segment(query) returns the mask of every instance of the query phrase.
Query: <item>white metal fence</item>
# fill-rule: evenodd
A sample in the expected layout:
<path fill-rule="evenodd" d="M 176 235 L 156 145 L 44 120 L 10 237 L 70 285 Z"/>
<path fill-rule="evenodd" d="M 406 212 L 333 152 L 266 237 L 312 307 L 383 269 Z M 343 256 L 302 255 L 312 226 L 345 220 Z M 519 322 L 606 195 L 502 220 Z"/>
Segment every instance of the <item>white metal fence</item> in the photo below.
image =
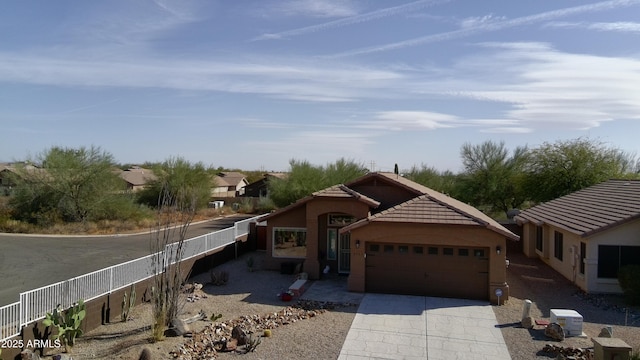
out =
<path fill-rule="evenodd" d="M 149 278 L 155 275 L 154 270 L 162 271 L 153 265 L 154 257 L 175 251 L 176 244 L 168 244 L 163 252 L 149 255 L 70 279 L 33 290 L 20 293 L 20 301 L 15 303 L 0 307 L 0 341 L 19 335 L 21 328 L 33 322 L 45 317 L 46 313 L 51 311 L 59 305 L 66 309 L 81 299 L 88 301 Z M 249 224 L 256 221 L 260 216 L 238 221 L 231 227 L 193 238 L 184 241 L 182 259 L 186 260 L 205 253 L 216 250 L 235 242 L 238 237 L 248 234 L 249 230 Z"/>

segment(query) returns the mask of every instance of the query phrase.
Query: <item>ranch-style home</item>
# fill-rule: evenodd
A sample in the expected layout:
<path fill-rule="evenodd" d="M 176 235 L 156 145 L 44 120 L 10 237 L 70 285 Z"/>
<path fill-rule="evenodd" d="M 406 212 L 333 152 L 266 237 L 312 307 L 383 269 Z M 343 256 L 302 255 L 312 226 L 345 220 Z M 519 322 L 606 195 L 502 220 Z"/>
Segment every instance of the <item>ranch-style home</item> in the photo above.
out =
<path fill-rule="evenodd" d="M 617 278 L 619 267 L 630 264 L 640 264 L 640 180 L 610 180 L 533 207 L 522 212 L 514 218 L 523 228 L 523 251 L 527 256 L 539 258 L 583 290 L 590 293 L 622 293 Z"/>
<path fill-rule="evenodd" d="M 312 279 L 318 279 L 325 271 L 348 275 L 348 290 L 358 292 L 373 292 L 482 299 L 498 302 L 497 294 L 501 294 L 500 303 L 508 299 L 508 285 L 506 281 L 506 241 L 520 240 L 517 236 L 477 209 L 443 194 L 392 173 L 372 172 L 346 184 L 336 185 L 314 193 L 261 219 L 266 226 L 267 246 L 266 267 L 273 269 L 282 268 L 283 264 L 302 264 L 302 269 Z"/>

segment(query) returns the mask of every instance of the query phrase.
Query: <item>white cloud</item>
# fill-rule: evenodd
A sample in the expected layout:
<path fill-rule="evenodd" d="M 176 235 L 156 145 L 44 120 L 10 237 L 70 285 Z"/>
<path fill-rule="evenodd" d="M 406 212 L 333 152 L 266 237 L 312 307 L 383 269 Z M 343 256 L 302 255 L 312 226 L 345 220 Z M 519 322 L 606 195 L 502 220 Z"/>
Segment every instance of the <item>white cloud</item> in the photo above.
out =
<path fill-rule="evenodd" d="M 629 33 L 640 33 L 640 23 L 636 22 L 575 22 L 551 22 L 546 24 L 545 23 L 545 27 L 564 28 L 573 28 L 586 29 L 600 31 L 620 32 Z"/>
<path fill-rule="evenodd" d="M 262 56 L 261 63 L 252 58 L 247 60 L 237 59 L 233 62 L 218 61 L 159 60 L 148 58 L 133 58 L 121 62 L 48 57 L 44 55 L 0 53 L 0 81 L 62 86 L 115 87 L 142 88 L 161 88 L 178 90 L 211 91 L 257 94 L 295 100 L 326 102 L 352 101 L 363 98 L 382 96 L 374 90 L 393 88 L 404 77 L 401 73 L 392 71 L 345 64 L 334 64 L 312 60 L 285 58 L 268 59 Z"/>
<path fill-rule="evenodd" d="M 483 26 L 500 21 L 506 20 L 506 17 L 502 16 L 496 16 L 492 14 L 482 16 L 474 17 L 470 17 L 463 19 L 460 23 L 460 28 L 471 28 Z"/>
<path fill-rule="evenodd" d="M 394 50 L 426 44 L 451 40 L 487 32 L 491 32 L 509 28 L 543 22 L 576 14 L 594 12 L 630 6 L 640 4 L 640 0 L 613 0 L 596 3 L 572 7 L 549 11 L 517 18 L 498 21 L 476 21 L 474 25 L 463 27 L 457 30 L 420 37 L 383 45 L 355 49 L 327 56 L 327 58 L 335 58 L 360 55 Z"/>
<path fill-rule="evenodd" d="M 409 3 L 393 7 L 385 8 L 362 14 L 358 14 L 354 13 L 346 18 L 300 28 L 288 30 L 276 33 L 269 33 L 263 34 L 253 39 L 254 41 L 261 40 L 269 40 L 278 39 L 302 35 L 335 28 L 368 22 L 390 16 L 402 14 L 412 13 L 419 9 L 439 3 L 451 1 L 449 0 L 420 0 Z M 315 0 L 309 0 L 310 2 L 315 3 Z"/>
<path fill-rule="evenodd" d="M 289 0 L 285 1 L 271 2 L 264 7 L 271 15 L 280 16 L 302 16 L 326 18 L 329 17 L 344 17 L 356 15 L 358 11 L 356 5 L 351 1 L 327 0 Z"/>
<path fill-rule="evenodd" d="M 599 126 L 603 122 L 618 119 L 640 119 L 640 94 L 635 87 L 640 81 L 640 59 L 564 53 L 540 44 L 492 44 L 498 51 L 491 54 L 485 54 L 467 58 L 456 65 L 458 71 L 468 76 L 467 90 L 457 94 L 475 99 L 484 99 L 506 103 L 503 118 L 516 120 L 526 128 L 546 128 L 587 129 Z M 495 78 L 489 82 L 473 81 L 474 77 L 482 74 L 495 74 Z"/>

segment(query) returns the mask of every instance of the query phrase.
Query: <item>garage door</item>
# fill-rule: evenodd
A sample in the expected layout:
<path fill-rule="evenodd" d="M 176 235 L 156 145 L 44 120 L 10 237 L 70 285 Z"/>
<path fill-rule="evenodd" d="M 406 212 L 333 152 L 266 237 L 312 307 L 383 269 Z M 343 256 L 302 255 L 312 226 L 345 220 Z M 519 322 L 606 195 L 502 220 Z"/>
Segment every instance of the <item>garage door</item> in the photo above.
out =
<path fill-rule="evenodd" d="M 367 292 L 387 293 L 475 299 L 488 299 L 488 248 L 454 247 L 443 246 L 378 243 L 367 243 L 366 258 L 365 286 Z"/>

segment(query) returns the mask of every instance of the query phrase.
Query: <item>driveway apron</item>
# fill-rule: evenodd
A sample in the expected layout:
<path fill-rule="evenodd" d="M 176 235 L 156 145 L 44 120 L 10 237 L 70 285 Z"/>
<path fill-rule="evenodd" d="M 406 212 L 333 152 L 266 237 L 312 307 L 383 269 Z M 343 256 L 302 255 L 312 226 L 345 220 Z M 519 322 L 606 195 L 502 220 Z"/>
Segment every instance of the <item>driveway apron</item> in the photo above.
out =
<path fill-rule="evenodd" d="M 511 359 L 491 306 L 486 302 L 472 300 L 383 294 L 366 294 L 362 300 L 342 348 L 339 360 L 368 359 L 422 359 L 437 360 L 462 359 L 493 359 L 501 360 Z"/>

